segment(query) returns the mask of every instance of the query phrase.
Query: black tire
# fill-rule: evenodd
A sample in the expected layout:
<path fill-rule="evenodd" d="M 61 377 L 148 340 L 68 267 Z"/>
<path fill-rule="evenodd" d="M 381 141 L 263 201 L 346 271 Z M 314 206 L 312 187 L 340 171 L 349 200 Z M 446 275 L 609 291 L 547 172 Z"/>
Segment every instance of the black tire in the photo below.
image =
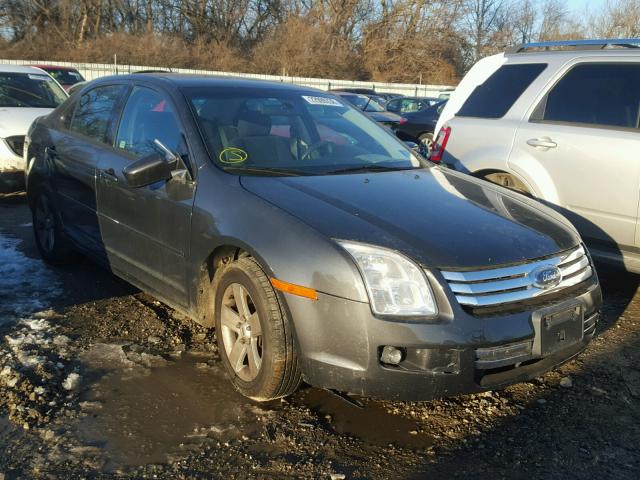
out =
<path fill-rule="evenodd" d="M 242 257 L 237 260 L 218 268 L 213 279 L 216 337 L 221 358 L 235 388 L 245 396 L 257 401 L 267 401 L 287 396 L 294 392 L 301 383 L 301 374 L 290 321 L 280 303 L 277 295 L 265 273 L 256 261 L 250 257 Z M 237 305 L 236 297 L 238 292 L 246 302 L 244 308 Z M 261 336 L 254 338 L 256 322 L 256 314 Z M 251 320 L 242 321 L 244 309 L 249 312 Z M 260 359 L 260 365 L 256 372 L 255 366 L 258 355 Z M 235 330 L 229 325 L 237 321 Z M 244 354 L 242 348 L 246 348 L 246 364 Z M 223 307 L 226 311 L 223 320 Z"/>
<path fill-rule="evenodd" d="M 50 193 L 45 190 L 38 190 L 35 195 L 34 199 L 31 203 L 32 221 L 34 232 L 36 246 L 40 254 L 45 261 L 51 264 L 58 265 L 69 263 L 75 259 L 75 253 L 70 242 L 66 236 L 63 230 L 59 214 L 56 209 Z"/>

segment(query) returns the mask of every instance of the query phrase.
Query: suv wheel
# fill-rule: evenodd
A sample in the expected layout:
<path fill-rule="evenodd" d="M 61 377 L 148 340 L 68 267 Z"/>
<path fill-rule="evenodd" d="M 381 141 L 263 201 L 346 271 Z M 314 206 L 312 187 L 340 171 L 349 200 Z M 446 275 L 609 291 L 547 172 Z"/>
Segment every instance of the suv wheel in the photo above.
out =
<path fill-rule="evenodd" d="M 44 190 L 36 193 L 36 198 L 31 207 L 32 215 L 32 221 L 37 249 L 44 260 L 49 263 L 56 264 L 62 264 L 67 263 L 72 260 L 74 252 L 70 243 L 63 231 L 59 215 L 54 206 L 50 193 Z"/>
<path fill-rule="evenodd" d="M 431 152 L 434 142 L 434 135 L 431 133 L 423 133 L 419 138 L 420 142 L 426 147 L 428 152 Z"/>
<path fill-rule="evenodd" d="M 276 294 L 267 277 L 256 261 L 250 257 L 243 257 L 219 269 L 214 278 L 216 334 L 220 355 L 236 389 L 244 395 L 258 401 L 266 401 L 286 396 L 294 392 L 302 381 L 290 323 L 281 307 Z"/>
<path fill-rule="evenodd" d="M 499 172 L 484 175 L 484 179 L 488 181 L 510 189 L 526 195 L 531 196 L 530 192 L 523 182 L 509 173 Z"/>

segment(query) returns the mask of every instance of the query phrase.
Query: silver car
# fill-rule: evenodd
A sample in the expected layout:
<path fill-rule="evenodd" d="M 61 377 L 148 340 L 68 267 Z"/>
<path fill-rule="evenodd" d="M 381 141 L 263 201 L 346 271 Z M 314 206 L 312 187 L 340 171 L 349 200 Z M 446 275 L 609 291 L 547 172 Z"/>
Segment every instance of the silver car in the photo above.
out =
<path fill-rule="evenodd" d="M 437 126 L 438 140 L 432 160 L 525 193 L 555 208 L 568 217 L 578 229 L 595 257 L 626 266 L 629 271 L 640 272 L 640 232 L 637 228 L 639 199 L 640 167 L 638 156 L 640 149 L 640 58 L 639 39 L 548 42 L 522 45 L 509 52 L 483 59 L 471 69 L 449 101 Z"/>

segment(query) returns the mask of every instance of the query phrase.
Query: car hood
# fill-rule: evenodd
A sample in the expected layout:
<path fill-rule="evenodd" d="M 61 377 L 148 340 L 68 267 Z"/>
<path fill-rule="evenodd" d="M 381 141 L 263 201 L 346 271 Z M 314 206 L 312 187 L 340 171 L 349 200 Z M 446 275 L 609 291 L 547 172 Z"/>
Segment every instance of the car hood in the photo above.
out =
<path fill-rule="evenodd" d="M 0 138 L 4 138 L 16 135 L 26 135 L 30 126 L 36 118 L 50 113 L 53 109 L 47 108 L 8 107 L 0 107 Z"/>
<path fill-rule="evenodd" d="M 544 206 L 535 204 L 483 181 L 437 167 L 390 172 L 343 175 L 287 177 L 263 177 L 243 176 L 240 181 L 244 188 L 301 220 L 328 237 L 362 242 L 398 250 L 426 266 L 441 268 L 468 268 L 509 264 L 554 254 L 577 245 L 580 241 L 579 236 L 563 217 L 552 213 Z"/>
<path fill-rule="evenodd" d="M 400 116 L 391 112 L 363 112 L 377 122 L 399 122 L 401 118 Z"/>

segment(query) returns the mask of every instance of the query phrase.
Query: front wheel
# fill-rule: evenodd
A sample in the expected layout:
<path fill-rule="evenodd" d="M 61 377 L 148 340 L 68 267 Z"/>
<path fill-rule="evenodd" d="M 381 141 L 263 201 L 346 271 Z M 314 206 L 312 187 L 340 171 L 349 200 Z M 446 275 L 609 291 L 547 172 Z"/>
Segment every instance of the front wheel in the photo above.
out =
<path fill-rule="evenodd" d="M 244 395 L 257 401 L 266 401 L 286 396 L 294 392 L 301 382 L 301 375 L 294 343 L 291 323 L 281 307 L 276 294 L 267 277 L 256 261 L 250 257 L 243 257 L 219 268 L 214 277 L 216 338 L 222 360 L 236 389 Z"/>
<path fill-rule="evenodd" d="M 71 245 L 63 230 L 59 215 L 55 208 L 53 201 L 49 192 L 42 190 L 37 192 L 35 200 L 32 205 L 32 221 L 37 249 L 44 260 L 49 263 L 54 264 L 64 264 L 69 262 L 74 258 L 74 253 Z"/>

